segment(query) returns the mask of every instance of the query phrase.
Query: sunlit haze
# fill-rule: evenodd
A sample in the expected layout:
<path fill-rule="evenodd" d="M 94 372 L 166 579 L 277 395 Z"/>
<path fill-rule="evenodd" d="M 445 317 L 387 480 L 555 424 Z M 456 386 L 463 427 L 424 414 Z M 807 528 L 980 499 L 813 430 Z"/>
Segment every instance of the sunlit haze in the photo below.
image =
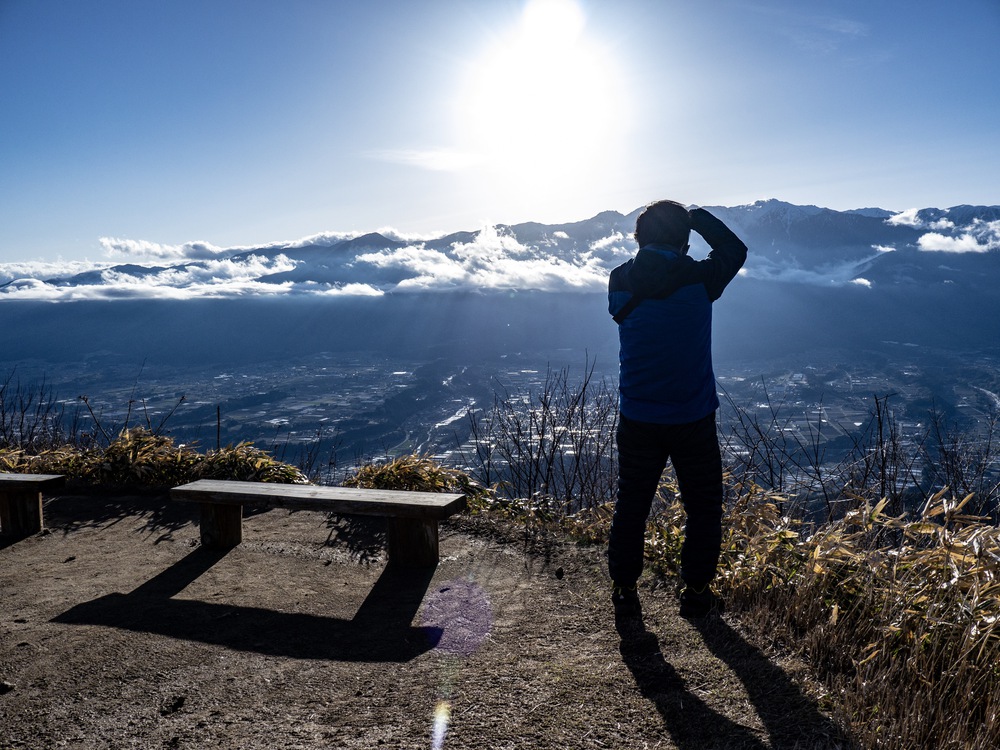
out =
<path fill-rule="evenodd" d="M 350 3 L 303 0 L 283 4 L 260 0 L 82 0 L 48 3 L 2 0 L 0 15 L 0 262 L 105 260 L 107 238 L 154 247 L 196 243 L 219 247 L 289 241 L 322 233 L 368 232 L 388 228 L 409 236 L 477 229 L 491 223 L 577 221 L 607 209 L 628 212 L 654 198 L 671 197 L 689 203 L 732 206 L 770 198 L 843 210 L 874 205 L 891 210 L 1000 203 L 997 81 L 1000 77 L 1000 4 L 993 0 L 958 0 L 952 3 L 845 0 L 815 4 L 789 0 L 644 2 L 640 0 L 502 0 Z"/>
<path fill-rule="evenodd" d="M 572 0 L 533 0 L 526 5 L 522 21 L 490 45 L 471 66 L 458 101 L 457 137 L 469 147 L 471 157 L 490 177 L 484 199 L 499 186 L 502 192 L 520 197 L 519 213 L 530 212 L 533 206 L 543 206 L 550 195 L 575 194 L 590 176 L 611 170 L 627 134 L 630 108 L 613 106 L 613 102 L 628 102 L 624 79 L 611 52 L 585 33 L 585 19 L 579 5 Z"/>

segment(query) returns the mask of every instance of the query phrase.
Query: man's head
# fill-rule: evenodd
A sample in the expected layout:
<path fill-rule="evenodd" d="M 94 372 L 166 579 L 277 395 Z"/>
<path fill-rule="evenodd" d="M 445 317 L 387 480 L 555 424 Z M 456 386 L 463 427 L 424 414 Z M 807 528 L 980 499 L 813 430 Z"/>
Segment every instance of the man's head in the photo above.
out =
<path fill-rule="evenodd" d="M 664 200 L 648 204 L 637 218 L 634 236 L 640 248 L 653 243 L 667 245 L 680 249 L 683 253 L 687 250 L 690 232 L 690 216 L 688 210 L 681 204 L 674 201 Z"/>

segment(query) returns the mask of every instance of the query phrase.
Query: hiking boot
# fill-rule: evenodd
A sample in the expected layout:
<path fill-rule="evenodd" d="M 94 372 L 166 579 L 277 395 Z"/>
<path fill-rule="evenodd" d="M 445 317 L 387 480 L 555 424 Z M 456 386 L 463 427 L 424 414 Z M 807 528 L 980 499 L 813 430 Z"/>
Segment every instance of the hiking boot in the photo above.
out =
<path fill-rule="evenodd" d="M 616 619 L 625 618 L 638 618 L 641 614 L 641 606 L 637 591 L 636 584 L 630 586 L 618 585 L 613 585 L 612 596 L 612 600 L 614 607 Z"/>
<path fill-rule="evenodd" d="M 680 597 L 680 616 L 686 618 L 701 618 L 720 611 L 721 607 L 719 600 L 711 590 L 708 584 L 698 588 L 688 585 L 682 591 Z"/>

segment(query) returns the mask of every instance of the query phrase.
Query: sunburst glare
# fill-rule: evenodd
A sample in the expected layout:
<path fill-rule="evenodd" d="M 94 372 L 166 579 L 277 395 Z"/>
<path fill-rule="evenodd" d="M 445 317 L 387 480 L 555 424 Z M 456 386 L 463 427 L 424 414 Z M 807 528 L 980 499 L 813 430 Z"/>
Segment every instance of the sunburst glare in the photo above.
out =
<path fill-rule="evenodd" d="M 532 0 L 525 6 L 519 25 L 500 40 L 472 67 L 460 117 L 463 137 L 489 168 L 523 182 L 524 174 L 532 174 L 532 180 L 573 179 L 602 157 L 623 121 L 619 99 L 620 88 L 610 54 L 585 32 L 586 19 L 580 6 L 572 0 Z"/>

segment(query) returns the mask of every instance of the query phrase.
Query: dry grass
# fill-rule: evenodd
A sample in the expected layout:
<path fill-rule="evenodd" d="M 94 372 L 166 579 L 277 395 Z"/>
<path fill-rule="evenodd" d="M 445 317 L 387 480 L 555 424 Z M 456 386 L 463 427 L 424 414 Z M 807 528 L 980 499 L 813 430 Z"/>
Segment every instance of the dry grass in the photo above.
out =
<path fill-rule="evenodd" d="M 286 483 L 302 483 L 306 480 L 300 471 L 273 458 L 266 452 L 244 443 L 201 454 L 191 446 L 175 443 L 173 439 L 141 428 L 125 429 L 106 446 L 81 447 L 69 445 L 32 452 L 17 448 L 0 448 L 0 471 L 18 473 L 41 473 L 62 474 L 80 484 L 97 486 L 166 488 L 201 478 L 221 478 Z"/>
<path fill-rule="evenodd" d="M 350 477 L 344 481 L 344 486 L 393 490 L 404 490 L 434 492 L 460 492 L 465 494 L 473 510 L 481 510 L 490 495 L 489 491 L 479 485 L 461 470 L 444 468 L 429 457 L 417 455 L 408 455 L 384 462 L 364 464 Z"/>
<path fill-rule="evenodd" d="M 849 719 L 854 734 L 864 746 L 897 750 L 908 748 L 997 748 L 1000 740 L 1000 531 L 979 517 L 962 514 L 973 497 L 951 498 L 946 490 L 933 495 L 915 519 L 885 515 L 886 501 L 862 505 L 840 520 L 809 529 L 778 513 L 783 499 L 749 484 L 734 487 L 736 500 L 727 515 L 723 554 L 717 587 L 742 621 L 808 657 Z M 666 485 L 663 508 L 651 519 L 646 552 L 653 568 L 665 573 L 677 572 L 684 514 L 671 486 Z M 592 515 L 577 521 L 581 535 L 590 541 L 600 537 L 605 520 Z"/>

